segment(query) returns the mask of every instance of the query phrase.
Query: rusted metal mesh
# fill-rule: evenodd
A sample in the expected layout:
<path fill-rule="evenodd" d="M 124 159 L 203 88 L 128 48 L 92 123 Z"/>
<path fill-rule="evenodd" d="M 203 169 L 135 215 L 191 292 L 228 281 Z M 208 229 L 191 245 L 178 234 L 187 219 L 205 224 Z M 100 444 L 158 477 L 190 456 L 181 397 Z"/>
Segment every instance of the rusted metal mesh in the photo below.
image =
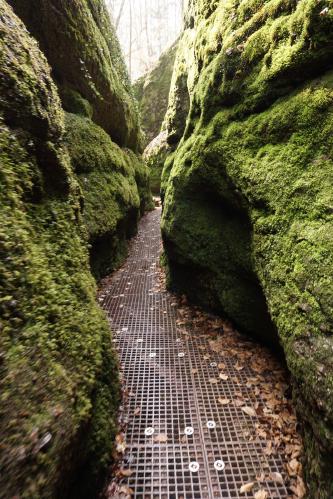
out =
<path fill-rule="evenodd" d="M 126 263 L 105 285 L 101 295 L 102 304 L 108 315 L 114 332 L 114 341 L 118 349 L 128 394 L 128 399 L 123 410 L 128 423 L 125 437 L 127 448 L 121 467 L 132 470 L 122 479 L 123 491 L 130 490 L 136 498 L 226 498 L 253 497 L 258 489 L 266 490 L 268 498 L 284 498 L 291 497 L 280 478 L 285 472 L 283 457 L 267 450 L 266 442 L 255 435 L 259 418 L 246 414 L 241 407 L 231 403 L 223 405 L 223 400 L 232 400 L 242 397 L 255 403 L 255 395 L 248 381 L 253 375 L 250 365 L 238 370 L 228 356 L 212 352 L 208 357 L 204 355 L 209 338 L 197 332 L 184 336 L 181 326 L 177 326 L 177 309 L 174 298 L 159 285 L 159 259 L 161 250 L 160 221 L 160 208 L 143 217 L 138 235 L 131 244 L 129 256 Z M 218 366 L 222 361 L 226 366 L 224 371 L 229 379 L 218 383 L 211 382 L 219 373 Z M 242 485 L 255 481 L 255 485 L 244 495 L 240 493 Z M 184 435 L 185 427 L 193 428 L 193 435 Z M 213 422 L 214 428 L 207 428 L 208 421 Z"/>

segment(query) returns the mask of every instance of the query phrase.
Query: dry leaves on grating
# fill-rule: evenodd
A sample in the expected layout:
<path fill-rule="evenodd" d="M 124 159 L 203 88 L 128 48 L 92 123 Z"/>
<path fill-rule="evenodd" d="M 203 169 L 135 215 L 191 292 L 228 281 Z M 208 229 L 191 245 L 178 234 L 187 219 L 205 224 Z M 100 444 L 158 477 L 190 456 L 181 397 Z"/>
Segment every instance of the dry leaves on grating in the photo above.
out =
<path fill-rule="evenodd" d="M 164 444 L 162 443 L 167 443 L 168 439 L 168 436 L 166 434 L 162 433 L 157 435 L 154 437 L 154 442 L 157 443 Z"/>
<path fill-rule="evenodd" d="M 251 492 L 255 485 L 255 482 L 251 482 L 244 484 L 240 489 L 240 494 L 245 494 Z"/>
<path fill-rule="evenodd" d="M 254 499 L 268 499 L 269 496 L 267 491 L 264 489 L 259 489 L 254 495 Z"/>
<path fill-rule="evenodd" d="M 242 408 L 241 406 L 241 410 L 246 414 L 249 416 L 254 417 L 256 416 L 256 411 L 251 407 L 247 406 L 243 406 Z"/>
<path fill-rule="evenodd" d="M 229 400 L 231 399 L 223 398 L 218 398 L 218 402 L 222 405 L 229 405 L 231 401 Z"/>
<path fill-rule="evenodd" d="M 195 307 L 189 307 L 186 302 L 181 304 L 182 312 L 182 325 L 188 332 L 190 339 L 201 340 L 198 349 L 204 358 L 208 360 L 209 353 L 213 353 L 219 370 L 219 375 L 208 379 L 222 393 L 215 398 L 221 409 L 229 404 L 253 419 L 253 426 L 246 430 L 246 438 L 252 440 L 259 439 L 263 445 L 263 454 L 268 457 L 277 454 L 282 457 L 285 464 L 286 476 L 278 472 L 269 473 L 269 466 L 263 465 L 267 472 L 263 474 L 262 480 L 257 479 L 257 483 L 268 481 L 287 487 L 294 499 L 302 499 L 305 494 L 305 487 L 302 478 L 302 467 L 299 461 L 303 451 L 300 436 L 297 430 L 297 420 L 292 406 L 289 382 L 284 369 L 267 349 L 241 335 L 226 321 L 206 313 Z M 227 387 L 229 383 L 240 388 L 232 396 L 223 394 L 223 387 Z M 252 494 L 256 493 L 255 499 L 263 499 L 269 496 L 265 488 L 259 490 L 251 490 Z M 246 383 L 243 385 L 242 377 L 246 375 Z M 217 384 L 220 380 L 225 383 Z M 237 378 L 235 372 L 240 373 Z"/>

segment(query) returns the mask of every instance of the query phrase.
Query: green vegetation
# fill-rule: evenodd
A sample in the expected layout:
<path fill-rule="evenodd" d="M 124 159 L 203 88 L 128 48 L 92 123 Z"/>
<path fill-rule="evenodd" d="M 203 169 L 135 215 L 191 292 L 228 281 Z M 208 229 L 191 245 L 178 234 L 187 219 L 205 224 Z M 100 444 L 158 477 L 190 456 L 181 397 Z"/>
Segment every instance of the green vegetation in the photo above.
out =
<path fill-rule="evenodd" d="M 178 40 L 172 47 L 163 53 L 155 67 L 147 74 L 136 81 L 133 87 L 135 96 L 139 103 L 139 110 L 143 128 L 146 148 L 144 154 L 145 159 L 149 170 L 150 178 L 150 186 L 153 194 L 160 195 L 161 176 L 165 160 L 171 149 L 166 140 L 167 135 L 164 129 L 164 121 L 168 106 L 168 99 L 178 43 Z"/>
<path fill-rule="evenodd" d="M 139 109 L 143 130 L 145 134 L 145 147 L 160 134 L 161 128 L 168 106 L 168 100 L 172 75 L 175 59 L 177 47 L 177 42 L 163 53 L 154 68 L 148 73 L 136 81 L 133 86 L 134 94 L 139 103 Z"/>
<path fill-rule="evenodd" d="M 304 0 L 236 1 L 214 2 L 192 0 L 187 15 L 186 44 L 180 47 L 173 79 L 182 77 L 189 91 L 191 103 L 185 130 L 174 121 L 167 126 L 168 140 L 183 138 L 178 148 L 167 160 L 163 175 L 164 214 L 163 229 L 170 286 L 189 295 L 194 300 L 229 316 L 244 330 L 274 344 L 279 340 L 292 375 L 295 402 L 302 424 L 306 454 L 305 470 L 310 496 L 325 499 L 333 495 L 332 467 L 333 433 L 333 371 L 332 346 L 333 288 L 332 171 L 333 75 L 331 71 L 333 10 L 324 1 Z M 169 116 L 176 117 L 180 93 L 174 84 Z"/>
<path fill-rule="evenodd" d="M 88 118 L 72 114 L 67 114 L 66 123 L 67 132 L 66 139 L 74 170 L 77 175 L 84 196 L 84 218 L 88 230 L 91 247 L 91 265 L 95 275 L 99 277 L 112 271 L 122 262 L 127 250 L 126 240 L 135 234 L 139 217 L 148 209 L 152 209 L 149 187 L 148 170 L 141 158 L 129 150 L 123 150 L 113 142 L 103 129 L 96 125 Z"/>
<path fill-rule="evenodd" d="M 104 2 L 100 0 L 89 1 L 75 0 L 58 9 L 54 0 L 48 0 L 33 6 L 22 0 L 9 0 L 38 40 L 53 70 L 64 108 L 67 112 L 66 126 L 67 130 L 66 141 L 73 165 L 83 193 L 84 215 L 89 237 L 91 267 L 96 278 L 100 278 L 121 264 L 127 252 L 127 239 L 135 234 L 138 220 L 145 210 L 153 208 L 149 187 L 148 171 L 137 154 L 141 147 L 141 134 L 139 130 L 137 109 L 116 35 L 105 8 Z"/>
<path fill-rule="evenodd" d="M 41 49 L 46 56 L 53 71 L 53 76 L 58 85 L 65 110 L 72 113 L 77 112 L 77 102 L 73 102 L 73 91 L 77 92 L 92 106 L 93 112 L 92 119 L 110 135 L 113 141 L 122 147 L 128 147 L 138 152 L 141 147 L 141 139 L 138 121 L 138 115 L 129 80 L 115 31 L 111 23 L 103 0 L 75 0 L 63 2 L 59 5 L 59 0 L 37 0 L 30 2 L 23 0 L 8 0 L 34 37 L 39 41 Z"/>
<path fill-rule="evenodd" d="M 81 192 L 72 172 L 63 139 L 64 118 L 57 92 L 46 60 L 22 24 L 5 2 L 0 0 L 0 59 L 1 67 L 0 90 L 0 178 L 0 282 L 1 292 L 0 353 L 1 441 L 0 466 L 2 470 L 0 484 L 2 497 L 65 497 L 78 468 L 85 465 L 87 484 L 92 486 L 108 466 L 115 434 L 115 412 L 119 397 L 117 364 L 112 351 L 109 327 L 95 300 L 95 284 L 90 272 L 85 241 L 87 237 L 81 214 Z"/>

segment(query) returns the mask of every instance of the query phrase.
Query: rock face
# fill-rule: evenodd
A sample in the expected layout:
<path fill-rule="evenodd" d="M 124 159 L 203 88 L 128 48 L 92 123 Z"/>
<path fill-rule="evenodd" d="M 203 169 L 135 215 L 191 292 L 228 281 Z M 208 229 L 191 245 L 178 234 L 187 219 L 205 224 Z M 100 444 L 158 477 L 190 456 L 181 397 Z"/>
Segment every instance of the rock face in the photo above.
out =
<path fill-rule="evenodd" d="M 188 6 L 185 32 L 177 56 L 169 113 L 168 142 L 181 140 L 176 152 L 168 158 L 163 176 L 164 213 L 163 230 L 170 285 L 198 302 L 229 316 L 244 330 L 274 344 L 279 339 L 292 375 L 295 402 L 303 429 L 306 452 L 305 472 L 309 488 L 309 497 L 326 498 L 333 496 L 333 342 L 332 337 L 333 319 L 333 166 L 332 162 L 333 94 L 333 12 L 330 3 L 319 0 L 229 1 L 191 0 Z M 184 99 L 184 92 L 191 100 L 185 131 L 183 119 L 178 125 L 176 110 Z"/>
<path fill-rule="evenodd" d="M 133 86 L 135 96 L 139 103 L 139 109 L 141 117 L 142 125 L 145 135 L 144 144 L 146 146 L 159 135 L 161 128 L 168 106 L 168 100 L 175 59 L 177 48 L 177 41 L 172 47 L 164 52 L 161 56 L 155 67 L 147 74 L 137 80 Z"/>
<path fill-rule="evenodd" d="M 85 466 L 85 476 L 91 484 L 109 464 L 115 433 L 115 412 L 119 397 L 117 365 L 112 352 L 109 327 L 95 300 L 96 290 L 90 271 L 85 241 L 86 233 L 81 214 L 82 195 L 73 173 L 64 143 L 64 116 L 56 88 L 52 80 L 47 62 L 34 40 L 6 2 L 0 0 L 0 174 L 1 178 L 0 201 L 0 370 L 1 416 L 0 497 L 75 497 L 68 486 L 78 467 Z M 85 495 L 75 488 L 81 498 Z"/>
<path fill-rule="evenodd" d="M 38 41 L 52 68 L 52 74 L 56 81 L 64 108 L 68 114 L 66 121 L 66 142 L 84 197 L 84 217 L 89 234 L 91 265 L 96 277 L 101 277 L 114 269 L 123 259 L 126 254 L 127 238 L 135 233 L 139 217 L 147 209 L 152 207 L 149 185 L 148 171 L 138 154 L 141 149 L 141 137 L 137 110 L 117 38 L 102 0 L 38 0 L 32 4 L 23 0 L 8 0 Z"/>

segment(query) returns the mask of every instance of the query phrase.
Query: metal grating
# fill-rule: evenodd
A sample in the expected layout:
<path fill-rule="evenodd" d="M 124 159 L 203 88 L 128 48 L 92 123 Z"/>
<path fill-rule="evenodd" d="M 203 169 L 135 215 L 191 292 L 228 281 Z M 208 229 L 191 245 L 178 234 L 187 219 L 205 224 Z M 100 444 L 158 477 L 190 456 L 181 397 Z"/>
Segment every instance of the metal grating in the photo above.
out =
<path fill-rule="evenodd" d="M 129 256 L 124 266 L 106 282 L 100 296 L 114 332 L 114 340 L 118 349 L 128 394 L 126 405 L 123 409 L 128 423 L 126 431 L 127 451 L 122 465 L 133 470 L 133 474 L 123 479 L 123 483 L 132 489 L 136 498 L 226 498 L 253 497 L 253 492 L 240 496 L 240 487 L 264 472 L 266 477 L 272 472 L 284 473 L 284 464 L 281 456 L 274 454 L 267 456 L 264 451 L 264 443 L 256 437 L 254 429 L 256 419 L 248 416 L 234 406 L 221 407 L 216 400 L 220 397 L 231 398 L 240 392 L 249 400 L 255 400 L 252 390 L 245 385 L 252 373 L 249 366 L 241 372 L 236 371 L 229 358 L 213 353 L 209 361 L 203 358 L 202 350 L 207 346 L 207 337 L 194 333 L 185 338 L 176 325 L 177 311 L 172 296 L 158 287 L 158 262 L 161 250 L 160 221 L 160 208 L 143 217 L 137 237 L 131 243 Z M 268 492 L 270 498 L 290 498 L 284 484 L 267 480 L 261 484 Z M 208 380 L 217 373 L 215 362 L 225 362 L 229 378 L 226 383 L 212 384 Z M 222 459 L 226 465 L 224 471 L 215 471 L 214 462 Z M 190 472 L 189 465 L 194 460 L 201 466 L 197 472 Z M 166 443 L 156 443 L 156 435 L 167 435 Z M 184 436 L 184 427 L 193 427 L 194 435 Z M 153 436 L 146 436 L 145 431 L 149 427 L 155 428 Z M 214 420 L 216 428 L 207 429 L 208 420 Z"/>

